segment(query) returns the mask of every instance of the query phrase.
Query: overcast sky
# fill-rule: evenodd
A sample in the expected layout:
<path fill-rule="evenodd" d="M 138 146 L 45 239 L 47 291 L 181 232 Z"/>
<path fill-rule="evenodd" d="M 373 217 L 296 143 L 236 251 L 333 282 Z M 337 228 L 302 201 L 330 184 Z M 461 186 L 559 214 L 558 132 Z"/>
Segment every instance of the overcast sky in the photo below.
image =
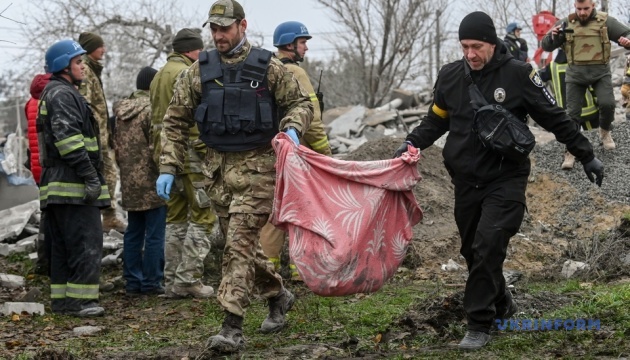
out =
<path fill-rule="evenodd" d="M 264 47 L 273 50 L 272 41 L 272 35 L 275 28 L 279 23 L 286 21 L 300 21 L 306 25 L 313 37 L 309 42 L 309 51 L 306 55 L 315 58 L 326 57 L 332 50 L 332 46 L 326 39 L 334 39 L 334 32 L 338 29 L 316 0 L 240 0 L 244 8 L 248 22 L 248 30 L 265 35 Z M 14 56 L 24 50 L 26 46 L 21 40 L 20 25 L 9 20 L 0 18 L 0 39 L 9 41 L 0 41 L 0 71 L 7 66 L 14 66 Z M 200 27 L 205 21 L 212 2 L 195 0 L 178 0 L 184 13 L 189 17 L 192 27 Z M 0 11 L 7 10 L 3 13 L 4 17 L 24 22 L 25 14 L 30 6 L 35 6 L 43 0 L 0 0 Z M 212 41 L 208 38 L 204 42 Z"/>

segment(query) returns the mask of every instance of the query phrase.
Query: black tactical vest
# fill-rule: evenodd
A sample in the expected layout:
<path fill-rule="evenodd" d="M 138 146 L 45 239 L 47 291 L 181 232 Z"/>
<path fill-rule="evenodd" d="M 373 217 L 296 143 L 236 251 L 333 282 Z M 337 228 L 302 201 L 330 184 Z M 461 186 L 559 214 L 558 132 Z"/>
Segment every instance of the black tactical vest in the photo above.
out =
<path fill-rule="evenodd" d="M 195 113 L 195 117 L 200 133 L 200 138 L 208 147 L 225 152 L 233 152 L 250 150 L 270 145 L 272 139 L 279 131 L 279 121 L 280 117 L 275 100 L 269 89 L 266 75 L 268 66 L 272 55 L 270 51 L 258 48 L 252 48 L 246 60 L 237 64 L 226 64 L 221 62 L 219 52 L 215 50 L 201 52 L 199 56 L 199 63 L 202 88 L 202 100 Z"/>

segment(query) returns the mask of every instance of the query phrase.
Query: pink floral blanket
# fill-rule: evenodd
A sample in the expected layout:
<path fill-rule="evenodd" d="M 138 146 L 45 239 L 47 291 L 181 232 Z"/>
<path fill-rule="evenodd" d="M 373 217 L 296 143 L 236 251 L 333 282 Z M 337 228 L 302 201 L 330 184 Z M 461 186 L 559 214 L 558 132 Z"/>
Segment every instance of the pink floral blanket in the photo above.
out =
<path fill-rule="evenodd" d="M 303 146 L 297 147 L 285 133 L 279 133 L 272 142 L 277 155 L 277 178 L 274 203 L 271 218 L 272 223 L 288 232 L 290 256 L 295 264 L 304 282 L 314 293 L 324 296 L 341 296 L 350 294 L 376 292 L 394 274 L 404 257 L 412 237 L 412 227 L 422 219 L 422 211 L 411 190 L 421 178 L 416 166 L 421 156 L 417 148 L 410 147 L 400 158 L 374 161 L 343 161 L 319 154 Z"/>

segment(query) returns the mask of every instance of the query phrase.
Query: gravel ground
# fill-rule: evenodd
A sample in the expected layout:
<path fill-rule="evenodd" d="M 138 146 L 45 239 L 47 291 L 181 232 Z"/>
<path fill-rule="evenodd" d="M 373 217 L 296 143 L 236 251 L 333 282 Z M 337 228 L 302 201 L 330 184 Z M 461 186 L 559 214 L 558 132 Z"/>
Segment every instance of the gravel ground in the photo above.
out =
<path fill-rule="evenodd" d="M 605 164 L 604 180 L 600 190 L 605 200 L 630 204 L 630 192 L 628 180 L 630 179 L 630 124 L 623 120 L 618 120 L 613 123 L 612 137 L 616 144 L 616 149 L 612 151 L 604 151 L 599 138 L 599 129 L 582 132 L 593 145 L 595 155 Z M 580 194 L 587 194 L 594 185 L 588 181 L 581 165 L 577 160 L 573 170 L 564 170 L 560 168 L 564 154 L 564 145 L 555 140 L 542 144 L 538 143 L 532 154 L 535 162 L 532 173 L 543 172 L 548 172 L 566 180 L 574 186 Z M 580 198 L 575 200 L 579 202 Z"/>

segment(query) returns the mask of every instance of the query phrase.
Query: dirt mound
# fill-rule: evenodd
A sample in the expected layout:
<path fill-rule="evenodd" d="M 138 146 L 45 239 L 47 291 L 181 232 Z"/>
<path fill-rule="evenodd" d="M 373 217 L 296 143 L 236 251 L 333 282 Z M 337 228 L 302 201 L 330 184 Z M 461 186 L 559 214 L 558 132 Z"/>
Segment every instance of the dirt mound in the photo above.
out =
<path fill-rule="evenodd" d="M 628 254 L 630 249 L 622 247 L 628 232 L 620 228 L 623 216 L 630 213 L 630 207 L 625 200 L 628 192 L 621 179 L 627 175 L 630 158 L 630 127 L 627 123 L 617 124 L 615 133 L 618 149 L 615 155 L 604 153 L 597 145 L 596 131 L 585 134 L 595 146 L 596 156 L 605 159 L 607 178 L 601 190 L 591 185 L 578 163 L 571 173 L 559 169 L 562 146 L 555 140 L 537 145 L 532 155 L 532 173 L 527 191 L 528 211 L 518 234 L 511 239 L 505 264 L 505 268 L 548 277 L 550 269 L 558 277 L 563 262 L 568 259 L 590 262 L 595 272 L 610 264 L 612 254 Z M 459 254 L 460 241 L 453 215 L 453 186 L 443 164 L 442 149 L 432 145 L 423 151 L 418 167 L 423 178 L 414 189 L 414 194 L 424 212 L 424 220 L 414 227 L 414 237 L 403 266 L 414 270 L 419 279 L 428 279 L 436 276 L 460 284 L 465 278 L 465 262 Z M 390 158 L 404 139 L 395 137 L 386 137 L 369 141 L 347 156 L 345 160 L 362 161 Z M 614 269 L 605 273 L 607 278 L 627 275 L 630 271 L 616 259 Z M 462 270 L 453 272 L 442 271 L 441 265 L 447 263 L 450 258 L 462 266 Z M 593 252 L 599 248 L 599 256 Z M 599 239 L 599 243 L 593 243 L 594 239 Z"/>

